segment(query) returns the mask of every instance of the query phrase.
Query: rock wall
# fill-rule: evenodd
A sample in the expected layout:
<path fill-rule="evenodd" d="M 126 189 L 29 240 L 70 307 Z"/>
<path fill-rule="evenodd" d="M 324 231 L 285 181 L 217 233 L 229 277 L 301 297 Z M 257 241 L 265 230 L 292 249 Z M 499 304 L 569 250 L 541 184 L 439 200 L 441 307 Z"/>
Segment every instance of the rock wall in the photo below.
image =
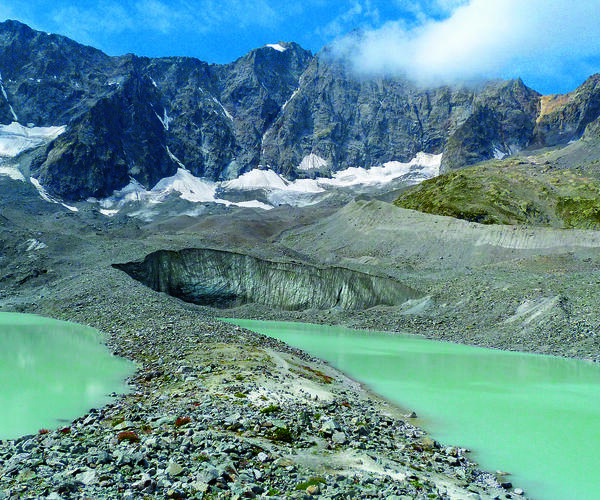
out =
<path fill-rule="evenodd" d="M 161 250 L 150 254 L 142 261 L 113 265 L 154 290 L 164 292 L 189 302 L 221 308 L 233 307 L 252 302 L 289 310 L 341 308 L 347 310 L 365 309 L 378 305 L 397 305 L 418 296 L 416 292 L 399 282 L 391 279 L 362 273 L 339 267 L 319 267 L 293 262 L 278 262 L 262 260 L 249 255 L 206 249 L 185 249 L 178 251 Z"/>

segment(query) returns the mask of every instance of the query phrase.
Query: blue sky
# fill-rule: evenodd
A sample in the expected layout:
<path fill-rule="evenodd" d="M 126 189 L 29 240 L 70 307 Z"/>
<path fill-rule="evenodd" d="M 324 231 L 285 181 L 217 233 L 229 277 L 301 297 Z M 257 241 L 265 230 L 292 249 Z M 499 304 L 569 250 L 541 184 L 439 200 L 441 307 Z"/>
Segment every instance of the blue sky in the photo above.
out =
<path fill-rule="evenodd" d="M 335 47 L 349 57 L 357 71 L 372 74 L 404 75 L 426 84 L 452 83 L 490 78 L 511 78 L 521 76 L 528 85 L 543 93 L 566 92 L 578 85 L 589 75 L 600 70 L 600 8 L 598 0 L 424 0 L 299 0 L 89 0 L 73 1 L 9 0 L 0 5 L 0 19 L 17 19 L 37 29 L 63 34 L 83 43 L 97 47 L 113 56 L 130 52 L 150 56 L 185 55 L 216 63 L 229 62 L 257 47 L 279 41 L 294 41 L 316 53 L 323 45 L 335 42 Z M 358 27 L 365 34 L 359 39 L 349 39 L 344 36 Z"/>

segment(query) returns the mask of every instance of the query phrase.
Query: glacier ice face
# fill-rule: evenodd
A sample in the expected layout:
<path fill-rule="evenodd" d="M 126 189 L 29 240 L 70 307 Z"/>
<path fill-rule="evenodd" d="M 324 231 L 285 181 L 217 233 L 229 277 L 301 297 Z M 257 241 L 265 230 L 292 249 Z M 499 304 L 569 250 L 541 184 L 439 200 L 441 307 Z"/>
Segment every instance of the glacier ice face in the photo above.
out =
<path fill-rule="evenodd" d="M 314 266 L 296 262 L 279 262 L 260 259 L 249 255 L 209 249 L 192 249 L 176 251 L 164 250 L 151 253 L 141 261 L 113 265 L 154 290 L 167 293 L 189 302 L 221 308 L 234 307 L 251 302 L 288 310 L 319 309 L 337 308 L 347 310 L 358 310 L 380 305 L 398 305 L 419 295 L 402 283 L 392 279 L 359 272 L 340 267 L 328 267 Z"/>

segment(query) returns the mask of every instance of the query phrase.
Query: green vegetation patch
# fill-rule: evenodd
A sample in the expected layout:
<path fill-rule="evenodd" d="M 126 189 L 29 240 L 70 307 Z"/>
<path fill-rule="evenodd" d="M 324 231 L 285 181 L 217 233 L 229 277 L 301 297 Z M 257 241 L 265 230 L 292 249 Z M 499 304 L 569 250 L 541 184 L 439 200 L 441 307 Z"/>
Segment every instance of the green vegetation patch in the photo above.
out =
<path fill-rule="evenodd" d="M 277 405 L 270 405 L 266 407 L 265 407 L 260 410 L 260 413 L 263 414 L 267 415 L 277 413 L 281 410 L 281 407 Z"/>
<path fill-rule="evenodd" d="M 572 198 L 566 198 L 560 197 L 556 207 L 556 213 L 565 222 L 565 227 L 572 228 L 582 228 L 597 229 L 600 225 L 600 203 L 598 198 L 582 198 L 578 197 Z"/>
<path fill-rule="evenodd" d="M 294 443 L 294 437 L 291 431 L 286 427 L 276 427 L 269 438 L 273 441 L 277 442 Z"/>
<path fill-rule="evenodd" d="M 325 484 L 326 482 L 324 478 L 320 477 L 312 477 L 306 481 L 299 484 L 295 487 L 295 490 L 304 491 L 311 486 L 316 486 L 320 484 Z"/>
<path fill-rule="evenodd" d="M 482 163 L 475 166 L 450 172 L 425 182 L 405 192 L 393 203 L 398 206 L 427 213 L 452 217 L 485 224 L 499 224 L 545 226 L 569 228 L 600 229 L 600 183 L 597 179 L 583 176 L 568 170 L 557 170 L 518 159 L 501 161 L 497 160 Z"/>

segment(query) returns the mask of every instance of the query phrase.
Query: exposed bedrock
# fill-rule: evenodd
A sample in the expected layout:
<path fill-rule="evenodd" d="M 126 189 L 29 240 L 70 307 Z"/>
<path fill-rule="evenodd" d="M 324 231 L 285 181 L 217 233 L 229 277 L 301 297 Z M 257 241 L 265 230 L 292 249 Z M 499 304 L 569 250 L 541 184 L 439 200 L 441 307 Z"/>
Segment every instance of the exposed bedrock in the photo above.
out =
<path fill-rule="evenodd" d="M 221 308 L 233 307 L 252 302 L 289 310 L 342 308 L 348 310 L 364 309 L 378 305 L 397 305 L 420 295 L 416 291 L 393 279 L 371 275 L 339 267 L 318 267 L 295 262 L 279 262 L 263 260 L 248 255 L 207 249 L 185 249 L 178 251 L 164 250 L 153 252 L 140 261 L 113 265 L 154 290 L 167 293 L 189 302 Z"/>

